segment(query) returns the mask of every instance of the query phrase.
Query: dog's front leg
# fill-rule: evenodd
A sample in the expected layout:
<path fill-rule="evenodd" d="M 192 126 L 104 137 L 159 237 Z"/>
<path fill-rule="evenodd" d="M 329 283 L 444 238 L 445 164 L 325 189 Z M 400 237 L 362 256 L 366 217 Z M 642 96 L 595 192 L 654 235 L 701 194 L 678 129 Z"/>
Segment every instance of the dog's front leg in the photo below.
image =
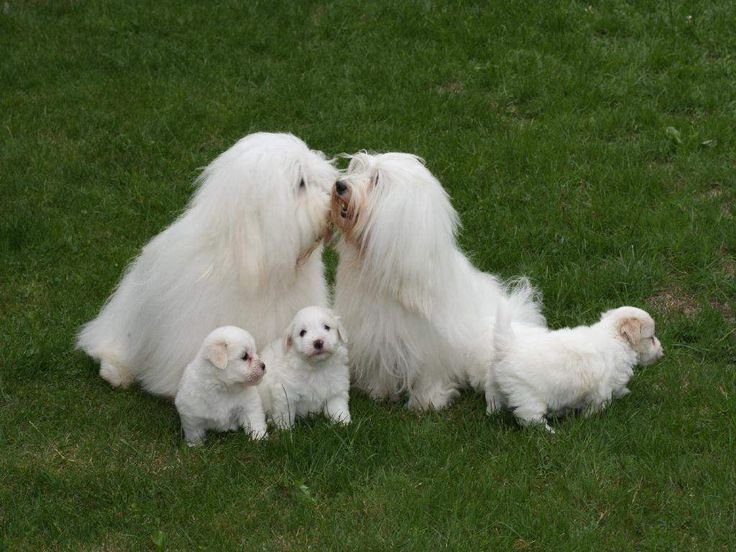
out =
<path fill-rule="evenodd" d="M 200 420 L 182 416 L 181 419 L 182 429 L 184 433 L 185 439 L 189 447 L 194 447 L 202 445 L 204 442 L 206 434 L 206 429 Z"/>
<path fill-rule="evenodd" d="M 337 395 L 329 399 L 325 405 L 324 410 L 325 415 L 332 421 L 346 425 L 351 423 L 351 416 L 349 411 L 348 400 L 347 396 L 343 395 Z"/>
<path fill-rule="evenodd" d="M 244 405 L 241 421 L 241 425 L 253 440 L 259 440 L 268 437 L 266 419 L 259 394 L 256 392 L 251 394 L 248 401 Z"/>

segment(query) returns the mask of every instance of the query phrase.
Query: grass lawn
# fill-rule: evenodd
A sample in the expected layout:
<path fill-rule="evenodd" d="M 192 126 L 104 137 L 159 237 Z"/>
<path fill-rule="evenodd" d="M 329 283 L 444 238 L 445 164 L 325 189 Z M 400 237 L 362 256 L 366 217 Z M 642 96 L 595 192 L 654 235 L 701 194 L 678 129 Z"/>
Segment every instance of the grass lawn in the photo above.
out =
<path fill-rule="evenodd" d="M 736 532 L 736 5 L 730 2 L 487 2 L 395 1 L 105 2 L 4 0 L 0 8 L 0 550 L 57 549 L 437 550 L 735 550 Z M 651 310 L 667 354 L 662 362 L 637 372 L 630 395 L 596 418 L 556 421 L 557 435 L 519 428 L 509 415 L 487 419 L 482 397 L 468 394 L 445 412 L 417 415 L 398 405 L 377 404 L 356 393 L 352 396 L 353 426 L 335 429 L 319 418 L 257 444 L 236 433 L 212 436 L 201 450 L 185 447 L 173 405 L 135 390 L 117 393 L 98 377 L 96 364 L 72 348 L 76 328 L 94 316 L 139 248 L 182 212 L 199 169 L 242 136 L 256 130 L 288 130 L 324 152 L 405 151 L 421 154 L 449 191 L 463 223 L 460 243 L 480 268 L 506 277 L 527 274 L 544 292 L 545 312 L 552 327 L 593 322 L 604 309 L 629 303 Z"/>

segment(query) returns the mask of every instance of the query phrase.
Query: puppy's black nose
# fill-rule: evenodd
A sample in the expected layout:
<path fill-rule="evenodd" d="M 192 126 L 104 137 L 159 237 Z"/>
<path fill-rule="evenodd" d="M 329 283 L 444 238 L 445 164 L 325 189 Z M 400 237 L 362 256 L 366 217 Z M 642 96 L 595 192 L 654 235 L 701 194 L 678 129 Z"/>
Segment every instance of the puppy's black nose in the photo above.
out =
<path fill-rule="evenodd" d="M 264 362 L 262 362 L 260 363 L 261 369 L 264 373 L 266 369 L 266 366 Z"/>
<path fill-rule="evenodd" d="M 344 181 L 338 180 L 335 185 L 335 189 L 338 195 L 340 195 L 344 194 L 347 189 L 347 186 Z"/>
<path fill-rule="evenodd" d="M 323 348 L 323 341 L 318 339 L 313 342 L 313 345 L 315 349 L 320 350 Z"/>

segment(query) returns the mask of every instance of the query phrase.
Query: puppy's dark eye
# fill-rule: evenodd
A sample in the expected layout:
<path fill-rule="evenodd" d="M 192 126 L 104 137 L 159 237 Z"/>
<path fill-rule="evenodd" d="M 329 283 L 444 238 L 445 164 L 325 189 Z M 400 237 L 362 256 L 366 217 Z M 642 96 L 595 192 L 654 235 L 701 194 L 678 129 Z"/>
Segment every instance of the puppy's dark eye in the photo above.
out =
<path fill-rule="evenodd" d="M 243 361 L 248 361 L 250 358 L 249 354 L 247 351 L 243 353 L 242 357 L 241 357 Z"/>
<path fill-rule="evenodd" d="M 299 186 L 300 189 L 304 189 L 306 185 L 304 179 L 302 179 L 304 178 L 300 179 Z"/>
<path fill-rule="evenodd" d="M 329 330 L 331 329 L 329 325 L 324 325 L 324 329 L 327 331 L 331 331 Z"/>
<path fill-rule="evenodd" d="M 300 337 L 304 337 L 306 334 L 307 333 L 305 329 L 302 329 L 299 334 Z"/>

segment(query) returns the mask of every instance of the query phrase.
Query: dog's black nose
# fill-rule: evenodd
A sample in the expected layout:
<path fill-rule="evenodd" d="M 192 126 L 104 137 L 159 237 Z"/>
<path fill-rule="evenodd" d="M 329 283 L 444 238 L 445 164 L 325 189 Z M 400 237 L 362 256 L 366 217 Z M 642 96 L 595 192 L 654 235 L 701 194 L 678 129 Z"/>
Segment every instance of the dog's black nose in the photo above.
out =
<path fill-rule="evenodd" d="M 342 195 L 347 189 L 347 186 L 344 181 L 338 180 L 335 185 L 335 189 L 338 195 Z"/>
<path fill-rule="evenodd" d="M 318 350 L 320 350 L 323 348 L 323 344 L 324 344 L 322 340 L 315 340 L 313 343 L 314 348 Z"/>
<path fill-rule="evenodd" d="M 261 365 L 261 369 L 264 373 L 266 369 L 266 366 L 264 362 L 261 362 L 260 367 Z"/>

